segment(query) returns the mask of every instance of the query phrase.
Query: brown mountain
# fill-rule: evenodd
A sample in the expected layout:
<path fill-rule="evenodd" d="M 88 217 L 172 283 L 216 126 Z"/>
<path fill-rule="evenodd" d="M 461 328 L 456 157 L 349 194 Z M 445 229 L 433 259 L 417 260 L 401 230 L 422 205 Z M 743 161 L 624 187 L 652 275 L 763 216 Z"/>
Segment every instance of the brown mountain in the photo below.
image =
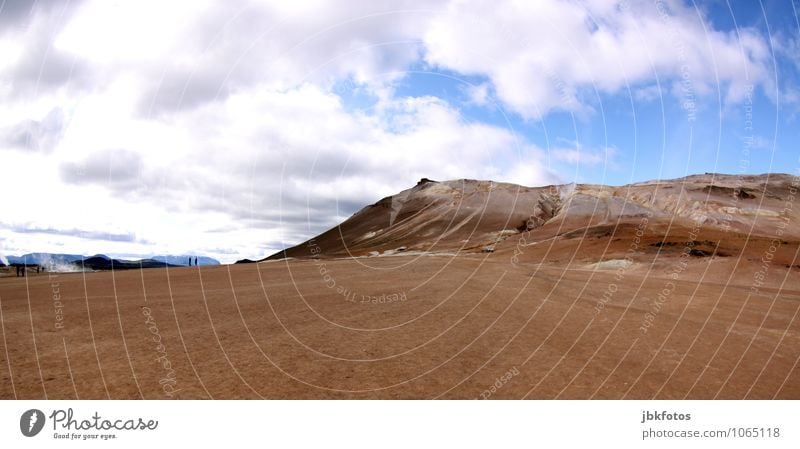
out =
<path fill-rule="evenodd" d="M 729 256 L 741 254 L 745 249 L 761 251 L 779 232 L 783 245 L 796 245 L 799 238 L 798 211 L 790 205 L 797 188 L 792 176 L 784 174 L 748 176 L 703 174 L 673 180 L 653 181 L 616 187 L 588 184 L 573 184 L 533 187 L 488 181 L 462 180 L 439 182 L 423 179 L 416 186 L 367 206 L 339 225 L 307 241 L 273 255 L 266 259 L 301 258 L 376 257 L 463 253 L 507 253 L 516 260 L 548 260 L 573 256 L 596 261 L 620 257 L 628 253 L 635 259 L 649 254 L 679 251 L 686 246 L 692 256 Z M 645 242 L 629 252 L 637 230 Z"/>

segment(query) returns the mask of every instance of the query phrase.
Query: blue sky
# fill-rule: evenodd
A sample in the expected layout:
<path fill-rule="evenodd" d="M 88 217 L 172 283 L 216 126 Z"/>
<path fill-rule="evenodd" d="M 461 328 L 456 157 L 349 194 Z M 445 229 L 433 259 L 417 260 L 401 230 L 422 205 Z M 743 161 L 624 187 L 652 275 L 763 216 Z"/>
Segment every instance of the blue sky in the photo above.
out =
<path fill-rule="evenodd" d="M 663 97 L 646 100 L 635 97 L 640 85 L 612 93 L 586 91 L 584 99 L 594 111 L 587 115 L 556 111 L 536 120 L 528 120 L 503 106 L 502 102 L 492 97 L 490 104 L 478 106 L 471 102 L 468 92 L 469 87 L 492 82 L 486 77 L 462 74 L 427 64 L 418 64 L 409 71 L 398 85 L 396 95 L 413 96 L 432 95 L 458 106 L 466 119 L 509 128 L 544 149 L 564 146 L 565 142 L 575 147 L 595 148 L 612 147 L 617 151 L 607 164 L 565 164 L 555 161 L 549 166 L 565 180 L 616 185 L 661 178 L 675 178 L 695 173 L 710 172 L 749 174 L 797 171 L 800 154 L 800 104 L 796 95 L 800 72 L 800 53 L 795 46 L 793 54 L 784 54 L 780 48 L 770 48 L 769 76 L 777 80 L 777 86 L 762 86 L 753 81 L 752 92 L 742 101 L 731 103 L 724 101 L 724 85 L 715 86 L 706 94 L 695 93 L 692 113 L 681 107 L 680 99 L 665 91 Z M 724 1 L 700 2 L 697 7 L 706 15 L 708 24 L 721 32 L 734 33 L 740 28 L 756 29 L 770 45 L 780 47 L 788 39 L 797 39 L 799 28 L 797 5 L 789 1 L 770 0 L 762 3 L 749 1 L 729 2 Z M 370 108 L 370 101 L 362 97 L 353 102 L 354 107 Z"/>
<path fill-rule="evenodd" d="M 800 25 L 797 1 L 687 1 L 553 0 L 532 2 L 433 0 L 355 2 L 297 1 L 122 1 L 14 1 L 3 2 L 0 20 L 0 177 L 8 184 L 28 184 L 27 195 L 6 197 L 0 207 L 0 253 L 15 254 L 34 251 L 141 256 L 156 254 L 204 254 L 226 261 L 261 257 L 334 226 L 365 205 L 414 185 L 422 177 L 437 179 L 477 178 L 537 185 L 572 182 L 620 184 L 707 172 L 733 173 L 798 172 L 800 103 Z"/>

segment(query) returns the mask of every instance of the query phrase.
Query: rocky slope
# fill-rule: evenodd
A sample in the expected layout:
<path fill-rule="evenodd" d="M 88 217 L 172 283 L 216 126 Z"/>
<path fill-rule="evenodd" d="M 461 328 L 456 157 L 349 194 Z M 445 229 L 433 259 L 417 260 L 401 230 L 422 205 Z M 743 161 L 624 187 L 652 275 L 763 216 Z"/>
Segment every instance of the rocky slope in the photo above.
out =
<path fill-rule="evenodd" d="M 535 188 L 489 181 L 463 180 L 439 182 L 423 179 L 415 186 L 362 209 L 340 225 L 298 245 L 272 255 L 266 259 L 297 258 L 380 257 L 404 255 L 509 252 L 523 258 L 537 252 L 526 250 L 536 245 L 548 248 L 548 256 L 557 257 L 561 248 L 574 248 L 570 240 L 595 240 L 605 244 L 602 248 L 603 259 L 628 247 L 638 231 L 645 248 L 665 251 L 690 244 L 693 255 L 730 255 L 740 253 L 745 242 L 767 243 L 777 236 L 784 245 L 797 243 L 800 238 L 799 206 L 794 208 L 799 178 L 784 174 L 771 174 L 748 176 L 705 174 L 678 179 L 644 182 L 619 187 L 585 184 L 555 185 Z"/>

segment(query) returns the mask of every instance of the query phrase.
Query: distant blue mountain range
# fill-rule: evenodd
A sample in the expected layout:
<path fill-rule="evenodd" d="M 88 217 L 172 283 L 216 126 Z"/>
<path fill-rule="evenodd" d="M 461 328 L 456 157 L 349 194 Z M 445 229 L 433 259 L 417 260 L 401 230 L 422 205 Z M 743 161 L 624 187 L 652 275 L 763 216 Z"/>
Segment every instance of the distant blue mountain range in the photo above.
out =
<path fill-rule="evenodd" d="M 37 253 L 31 253 L 20 256 L 6 256 L 10 264 L 25 264 L 36 265 L 59 264 L 61 263 L 66 264 L 89 259 L 105 259 L 111 262 L 111 258 L 103 254 L 99 254 L 92 256 L 87 256 L 71 254 Z M 165 255 L 146 258 L 141 260 L 148 260 L 162 262 L 166 264 L 180 266 L 188 266 L 190 257 L 194 266 L 194 258 L 197 258 L 198 265 L 204 266 L 211 265 L 220 265 L 220 262 L 213 258 L 201 256 L 178 255 L 180 256 Z M 123 262 L 138 262 L 140 259 L 134 260 L 120 260 Z"/>

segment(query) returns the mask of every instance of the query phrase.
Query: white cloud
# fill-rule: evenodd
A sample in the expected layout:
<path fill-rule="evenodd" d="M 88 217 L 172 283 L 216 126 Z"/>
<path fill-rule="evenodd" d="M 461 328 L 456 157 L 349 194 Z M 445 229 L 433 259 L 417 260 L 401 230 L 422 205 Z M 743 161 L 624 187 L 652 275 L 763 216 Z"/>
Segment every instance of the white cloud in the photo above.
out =
<path fill-rule="evenodd" d="M 776 53 L 782 57 L 786 58 L 797 70 L 800 70 L 800 38 L 786 36 L 782 33 L 777 33 L 772 36 L 771 41 L 773 47 Z"/>
<path fill-rule="evenodd" d="M 664 93 L 661 88 L 657 85 L 651 85 L 649 86 L 642 87 L 634 90 L 634 98 L 638 101 L 644 102 L 648 102 L 663 98 Z"/>
<path fill-rule="evenodd" d="M 613 147 L 606 147 L 599 149 L 591 149 L 583 148 L 580 144 L 573 148 L 565 148 L 559 147 L 549 149 L 549 153 L 554 159 L 567 162 L 567 163 L 588 166 L 595 166 L 602 165 L 612 167 L 616 167 L 616 158 L 618 151 Z"/>
<path fill-rule="evenodd" d="M 139 0 L 135 2 L 118 2 L 98 1 L 88 2 L 82 5 L 73 19 L 68 22 L 57 36 L 54 42 L 55 49 L 71 53 L 97 64 L 104 65 L 112 63 L 156 61 L 171 55 L 180 59 L 182 51 L 186 49 L 183 44 L 189 36 L 190 25 L 209 10 L 210 2 L 197 0 L 163 2 L 152 0 Z"/>
<path fill-rule="evenodd" d="M 490 99 L 490 86 L 487 82 L 475 85 L 467 85 L 466 91 L 471 103 L 481 106 L 485 106 L 489 103 Z"/>
<path fill-rule="evenodd" d="M 537 156 L 526 158 L 523 173 L 514 161 L 537 152 L 509 130 L 465 120 L 458 111 L 439 98 L 428 97 L 399 98 L 386 103 L 376 115 L 345 111 L 338 97 L 312 84 L 306 84 L 280 93 L 265 87 L 231 95 L 221 102 L 210 103 L 164 121 L 145 120 L 132 115 L 106 114 L 103 106 L 116 87 L 84 98 L 74 111 L 69 133 L 47 161 L 32 155 L 21 155 L 15 165 L 0 167 L 0 177 L 21 183 L 20 173 L 31 173 L 41 164 L 49 168 L 30 194 L 37 198 L 35 210 L 26 201 L 5 203 L 3 216 L 25 215 L 23 227 L 80 229 L 97 234 L 116 226 L 118 233 L 136 235 L 133 242 L 102 242 L 103 251 L 125 253 L 141 251 L 185 253 L 199 250 L 196 242 L 208 242 L 209 247 L 233 249 L 238 255 L 210 253 L 227 261 L 240 257 L 258 257 L 337 223 L 360 207 L 408 187 L 422 177 L 437 179 L 472 178 L 516 181 L 531 185 L 550 183 L 556 179 Z M 252 246 L 254 241 L 269 244 L 269 248 Z M 64 239 L 76 246 L 80 238 Z M 211 232 L 221 227 L 229 230 L 224 233 Z M 86 198 L 91 198 L 91 207 L 86 207 Z M 19 238 L 28 242 L 30 234 Z"/>
<path fill-rule="evenodd" d="M 81 7 L 56 37 L 54 48 L 93 66 L 94 73 L 113 77 L 122 72 L 134 75 L 147 84 L 141 92 L 143 114 L 159 113 L 162 109 L 186 109 L 256 85 L 264 85 L 276 90 L 287 89 L 310 81 L 326 86 L 349 77 L 362 84 L 388 82 L 420 57 L 419 35 L 427 22 L 428 12 L 415 10 L 415 5 L 388 1 L 370 2 L 218 2 L 162 2 L 148 1 L 127 3 L 91 1 Z M 427 8 L 436 8 L 436 2 L 428 2 Z"/>
<path fill-rule="evenodd" d="M 500 100 L 513 110 L 529 118 L 540 118 L 552 110 L 581 111 L 586 105 L 582 98 L 595 92 L 616 93 L 640 84 L 649 83 L 658 76 L 662 81 L 688 79 L 697 95 L 716 89 L 717 79 L 728 101 L 742 101 L 745 85 L 769 82 L 765 66 L 770 54 L 765 41 L 755 31 L 743 28 L 734 33 L 717 32 L 694 8 L 676 0 L 660 2 L 619 2 L 611 0 L 571 2 L 553 0 L 540 2 L 489 1 L 475 2 L 451 1 L 446 14 L 436 16 L 425 35 L 426 60 L 433 65 L 468 74 L 484 75 L 490 79 Z"/>
<path fill-rule="evenodd" d="M 0 22 L 0 148 L 5 163 L 0 165 L 0 180 L 28 186 L 25 196 L 11 196 L 0 203 L 0 238 L 8 248 L 83 253 L 205 253 L 229 261 L 242 257 L 257 258 L 323 230 L 367 203 L 409 187 L 419 179 L 481 178 L 535 185 L 556 182 L 547 160 L 590 166 L 613 163 L 616 150 L 561 147 L 543 151 L 504 127 L 467 120 L 454 105 L 433 96 L 398 97 L 393 87 L 407 69 L 420 63 L 486 79 L 467 91 L 474 105 L 485 105 L 496 100 L 527 118 L 539 118 L 552 111 L 591 112 L 591 90 L 616 94 L 631 85 L 650 96 L 656 73 L 670 87 L 687 73 L 698 95 L 714 89 L 717 73 L 731 101 L 737 101 L 742 83 L 766 83 L 763 61 L 768 57 L 763 40 L 751 30 L 740 30 L 740 37 L 716 31 L 690 8 L 671 1 L 666 17 L 650 3 L 620 10 L 614 2 L 464 2 L 454 1 L 292 2 L 48 2 L 12 13 L 13 27 Z M 345 94 L 355 90 L 373 96 L 374 108 L 354 109 L 343 103 Z M 85 236 L 132 235 L 131 241 L 90 241 Z M 79 232 L 75 235 L 13 232 L 18 228 Z"/>

